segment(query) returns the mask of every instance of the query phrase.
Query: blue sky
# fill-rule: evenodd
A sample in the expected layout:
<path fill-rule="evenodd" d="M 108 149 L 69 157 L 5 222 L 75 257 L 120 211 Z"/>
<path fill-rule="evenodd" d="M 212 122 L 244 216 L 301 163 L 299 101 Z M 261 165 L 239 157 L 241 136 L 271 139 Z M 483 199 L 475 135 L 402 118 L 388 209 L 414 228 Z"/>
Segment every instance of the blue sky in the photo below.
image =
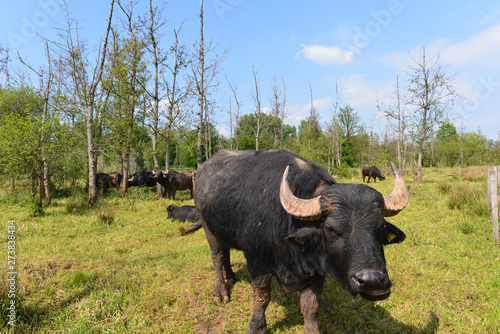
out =
<path fill-rule="evenodd" d="M 452 77 L 459 97 L 450 108 L 450 116 L 457 127 L 464 127 L 465 131 L 480 131 L 490 139 L 500 140 L 500 3 L 496 1 L 421 1 L 401 0 L 379 1 L 293 1 L 205 0 L 205 39 L 212 39 L 220 53 L 227 47 L 230 51 L 219 72 L 220 84 L 214 96 L 219 110 L 216 119 L 223 134 L 229 129 L 227 111 L 231 93 L 224 76 L 237 86 L 243 114 L 253 112 L 254 85 L 252 67 L 256 69 L 263 109 L 270 107 L 271 89 L 274 76 L 286 84 L 287 124 L 297 125 L 308 116 L 310 105 L 309 82 L 312 86 L 314 103 L 322 126 L 331 119 L 335 100 L 335 84 L 338 83 L 340 106 L 350 105 L 357 113 L 369 132 L 371 125 L 376 133 L 384 133 L 387 121 L 377 113 L 376 104 L 393 105 L 397 74 L 400 78 L 400 90 L 405 87 L 405 71 L 425 45 L 427 58 L 434 59 L 439 55 L 439 62 Z M 42 44 L 32 31 L 52 39 L 56 33 L 55 27 L 65 22 L 65 13 L 58 5 L 63 0 L 11 1 L 2 0 L 2 11 L 0 15 L 0 44 L 16 50 L 32 64 L 43 62 L 44 56 Z M 172 32 L 184 21 L 180 40 L 191 48 L 199 33 L 199 1 L 173 0 L 167 4 L 164 14 L 169 21 L 165 28 L 164 47 L 168 46 L 172 38 Z M 95 47 L 104 33 L 109 7 L 109 0 L 70 0 L 68 4 L 71 12 L 82 28 L 80 35 L 88 39 L 90 46 Z M 144 12 L 148 2 L 142 0 L 142 6 L 136 10 Z"/>

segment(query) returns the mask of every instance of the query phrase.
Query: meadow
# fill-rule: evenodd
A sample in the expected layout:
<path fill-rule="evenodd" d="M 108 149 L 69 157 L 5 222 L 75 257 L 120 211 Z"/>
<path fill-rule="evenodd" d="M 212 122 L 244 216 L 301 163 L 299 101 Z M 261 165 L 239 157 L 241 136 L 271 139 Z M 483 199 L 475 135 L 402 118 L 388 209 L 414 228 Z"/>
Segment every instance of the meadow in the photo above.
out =
<path fill-rule="evenodd" d="M 176 201 L 157 198 L 155 192 L 147 188 L 131 188 L 126 198 L 119 198 L 116 189 L 108 190 L 95 207 L 88 210 L 82 190 L 74 189 L 54 199 L 43 217 L 30 217 L 29 193 L 20 186 L 12 193 L 4 180 L 0 186 L 0 306 L 0 333 L 245 333 L 252 310 L 252 291 L 242 252 L 232 251 L 232 266 L 240 280 L 231 288 L 231 302 L 222 306 L 215 305 L 212 298 L 213 271 L 209 247 L 202 230 L 180 237 L 178 229 L 190 225 L 167 219 L 166 208 L 170 204 L 178 205 L 193 204 L 188 192 L 178 192 Z M 407 237 L 402 244 L 386 246 L 387 267 L 393 284 L 390 299 L 376 302 L 367 301 L 341 290 L 331 277 L 326 280 L 320 312 L 320 330 L 325 333 L 500 333 L 500 243 L 492 239 L 491 215 L 486 203 L 486 168 L 471 167 L 463 170 L 430 168 L 425 170 L 423 183 L 415 183 L 411 175 L 404 175 L 410 194 L 410 205 L 398 215 L 387 219 L 406 233 Z M 304 333 L 298 293 L 286 293 L 274 282 L 272 288 L 272 301 L 266 311 L 269 333 Z M 15 227 L 15 269 L 18 273 L 15 285 L 15 327 L 9 325 L 10 284 L 7 280 L 11 263 L 7 262 L 10 220 Z M 369 184 L 386 195 L 392 190 L 392 178 Z M 340 182 L 362 183 L 361 174 L 357 171 L 350 179 L 336 178 Z"/>

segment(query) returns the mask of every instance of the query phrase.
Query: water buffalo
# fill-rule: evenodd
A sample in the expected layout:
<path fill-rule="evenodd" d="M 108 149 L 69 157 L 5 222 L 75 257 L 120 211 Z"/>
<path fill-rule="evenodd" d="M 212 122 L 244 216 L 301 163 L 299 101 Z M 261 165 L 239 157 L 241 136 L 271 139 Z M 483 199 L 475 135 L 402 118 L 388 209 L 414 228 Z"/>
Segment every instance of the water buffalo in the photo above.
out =
<path fill-rule="evenodd" d="M 165 173 L 159 170 L 154 172 L 154 178 L 156 182 L 163 186 L 169 198 L 175 199 L 175 194 L 177 190 L 190 190 L 190 199 L 193 195 L 193 172 L 188 171 L 181 173 L 174 171 L 170 170 Z"/>
<path fill-rule="evenodd" d="M 372 178 L 376 184 L 376 178 L 379 178 L 380 181 L 385 180 L 385 177 L 376 166 L 370 166 L 366 165 L 362 167 L 362 170 L 363 182 L 365 182 L 365 177 L 368 176 L 368 179 L 367 183 L 369 183 L 371 177 Z"/>
<path fill-rule="evenodd" d="M 112 186 L 118 189 L 120 187 L 122 180 L 123 177 L 122 174 L 116 173 L 110 173 L 109 176 L 109 180 Z"/>
<path fill-rule="evenodd" d="M 154 179 L 153 172 L 149 171 L 140 171 L 131 175 L 128 179 L 128 187 L 134 186 L 141 187 L 145 185 L 145 186 L 150 187 L 156 186 L 156 180 Z"/>
<path fill-rule="evenodd" d="M 178 206 L 169 205 L 167 208 L 167 212 L 168 218 L 177 220 L 182 222 L 187 221 L 196 221 L 200 220 L 198 212 L 195 207 L 190 205 Z"/>
<path fill-rule="evenodd" d="M 95 180 L 95 184 L 97 189 L 101 191 L 103 191 L 109 188 L 109 185 L 111 181 L 110 174 L 106 173 L 96 173 Z M 88 186 L 89 188 L 88 182 L 87 182 L 84 189 L 85 193 L 88 193 Z"/>
<path fill-rule="evenodd" d="M 215 271 L 214 298 L 218 303 L 221 299 L 226 303 L 230 300 L 225 281 L 237 280 L 230 264 L 230 248 L 242 250 L 247 261 L 247 268 L 252 280 L 254 307 L 247 333 L 265 333 L 267 328 L 265 311 L 271 297 L 271 278 L 275 277 L 286 292 L 300 291 L 301 308 L 306 333 L 319 333 L 318 316 L 321 291 L 327 274 L 331 274 L 342 287 L 369 300 L 381 300 L 389 297 L 391 284 L 386 268 L 383 245 L 402 242 L 406 237 L 404 233 L 385 219 L 400 212 L 408 204 L 408 191 L 397 169 L 393 164 L 395 183 L 391 195 L 384 196 L 375 189 L 363 184 L 341 184 L 336 182 L 329 173 L 320 167 L 290 152 L 280 150 L 268 151 L 236 151 L 220 150 L 198 168 L 194 190 L 194 199 L 211 251 Z"/>
<path fill-rule="evenodd" d="M 178 206 L 169 205 L 167 208 L 168 218 L 177 220 L 182 222 L 187 221 L 197 221 L 197 223 L 189 226 L 185 228 L 181 227 L 179 229 L 179 235 L 183 236 L 194 232 L 201 228 L 202 226 L 198 212 L 194 206 L 187 205 L 176 207 Z"/>

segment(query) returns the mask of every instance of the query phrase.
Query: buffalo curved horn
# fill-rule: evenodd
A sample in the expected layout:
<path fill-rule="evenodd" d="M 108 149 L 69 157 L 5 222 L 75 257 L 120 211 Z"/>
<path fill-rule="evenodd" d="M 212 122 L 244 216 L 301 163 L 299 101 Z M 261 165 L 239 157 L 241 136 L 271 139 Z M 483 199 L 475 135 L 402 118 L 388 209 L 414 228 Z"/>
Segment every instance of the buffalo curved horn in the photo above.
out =
<path fill-rule="evenodd" d="M 406 207 L 409 201 L 409 194 L 404 181 L 399 171 L 393 162 L 391 160 L 391 166 L 393 170 L 394 178 L 394 187 L 392 192 L 390 195 L 384 196 L 384 208 L 383 213 L 384 217 L 389 217 L 393 216 L 397 214 Z"/>
<path fill-rule="evenodd" d="M 288 180 L 289 166 L 287 166 L 283 174 L 280 186 L 280 201 L 284 209 L 291 215 L 300 220 L 307 221 L 314 221 L 320 219 L 322 213 L 319 200 L 321 196 L 311 199 L 301 199 L 295 196 L 290 189 L 288 184 Z"/>

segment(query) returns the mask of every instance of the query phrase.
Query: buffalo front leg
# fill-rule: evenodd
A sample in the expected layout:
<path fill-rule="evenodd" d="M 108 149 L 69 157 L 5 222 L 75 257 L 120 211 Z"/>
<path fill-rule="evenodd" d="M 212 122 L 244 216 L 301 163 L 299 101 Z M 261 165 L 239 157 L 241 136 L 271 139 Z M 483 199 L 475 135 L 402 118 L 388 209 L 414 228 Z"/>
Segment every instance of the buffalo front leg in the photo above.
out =
<path fill-rule="evenodd" d="M 303 315 L 304 319 L 304 330 L 305 334 L 319 334 L 318 314 L 319 310 L 320 302 L 320 298 L 324 283 L 324 278 L 322 277 L 316 280 L 310 285 L 301 291 L 300 297 L 301 305 L 301 311 Z"/>
<path fill-rule="evenodd" d="M 266 275 L 265 277 L 261 277 L 257 278 L 252 281 L 253 295 L 253 313 L 250 321 L 248 331 L 247 329 L 247 334 L 260 334 L 267 333 L 267 324 L 265 316 L 265 312 L 271 298 L 271 289 L 270 285 L 271 281 L 271 275 Z"/>

